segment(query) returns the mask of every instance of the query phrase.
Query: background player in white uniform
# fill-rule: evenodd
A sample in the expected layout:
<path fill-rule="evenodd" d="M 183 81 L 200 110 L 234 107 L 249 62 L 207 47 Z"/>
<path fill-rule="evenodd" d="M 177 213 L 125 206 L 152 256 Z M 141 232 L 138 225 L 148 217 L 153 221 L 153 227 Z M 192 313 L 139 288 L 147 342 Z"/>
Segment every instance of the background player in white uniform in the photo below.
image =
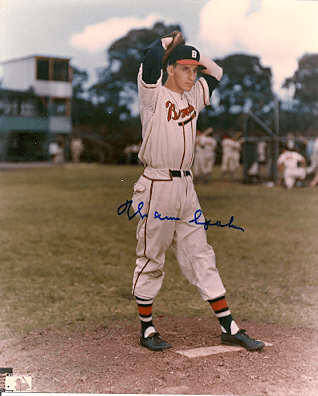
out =
<path fill-rule="evenodd" d="M 296 146 L 295 137 L 293 133 L 290 132 L 286 134 L 286 143 L 285 147 L 288 148 L 286 149 L 292 151 L 296 149 Z"/>
<path fill-rule="evenodd" d="M 224 136 L 221 143 L 222 151 L 222 157 L 221 166 L 222 176 L 223 176 L 228 172 L 230 172 L 233 176 L 235 169 L 236 164 L 236 160 L 235 155 L 233 155 L 234 152 L 233 147 L 234 143 L 233 139 L 227 136 Z"/>
<path fill-rule="evenodd" d="M 315 187 L 318 183 L 318 169 L 317 167 L 316 172 L 314 178 L 312 179 L 309 185 L 311 186 L 309 187 Z"/>
<path fill-rule="evenodd" d="M 70 148 L 71 146 L 72 162 L 75 163 L 79 163 L 80 161 L 80 157 L 82 153 L 84 150 L 84 145 L 81 138 L 77 135 L 76 135 L 71 139 Z"/>
<path fill-rule="evenodd" d="M 311 156 L 310 161 L 310 165 L 307 169 L 306 167 L 306 173 L 308 174 L 315 173 L 315 175 L 313 179 L 312 179 L 310 183 L 310 187 L 314 187 L 318 182 L 318 138 L 316 138 L 314 142 Z"/>
<path fill-rule="evenodd" d="M 209 178 L 210 174 L 211 176 L 212 170 L 215 162 L 216 154 L 215 156 L 215 151 L 217 147 L 217 140 L 212 136 L 211 135 L 213 132 L 213 128 L 211 127 L 206 130 L 203 133 L 206 137 L 205 153 L 206 161 L 206 172 Z"/>
<path fill-rule="evenodd" d="M 296 151 L 292 151 L 285 147 L 282 152 L 279 156 L 277 160 L 278 171 L 280 175 L 278 182 L 280 185 L 283 177 L 286 188 L 290 189 L 294 186 L 297 179 L 303 180 L 306 176 L 306 167 L 305 169 L 306 162 L 304 157 Z"/>
<path fill-rule="evenodd" d="M 205 153 L 206 149 L 206 136 L 204 135 L 203 134 L 201 130 L 197 129 L 197 131 L 195 143 L 195 152 L 193 166 L 193 172 L 194 180 L 195 182 L 202 181 L 203 181 L 206 173 L 206 157 Z"/>
<path fill-rule="evenodd" d="M 148 49 L 138 75 L 138 88 L 143 141 L 139 156 L 145 167 L 143 174 L 134 186 L 133 193 L 133 209 L 141 214 L 137 229 L 137 258 L 133 281 L 133 293 L 136 299 L 141 323 L 140 344 L 152 350 L 160 350 L 172 347 L 168 343 L 162 340 L 152 321 L 152 304 L 160 289 L 165 275 L 164 270 L 165 252 L 171 245 L 182 272 L 192 284 L 196 286 L 203 300 L 209 301 L 219 320 L 222 329 L 221 342 L 240 345 L 252 350 L 263 348 L 264 343 L 251 339 L 243 330 L 239 330 L 226 303 L 224 287 L 215 264 L 215 255 L 212 247 L 207 242 L 204 226 L 189 222 L 200 207 L 194 187 L 190 169 L 193 162 L 197 119 L 200 110 L 210 103 L 210 97 L 222 75 L 222 69 L 192 46 L 177 45 L 170 54 L 167 69 L 168 77 L 166 83 L 162 85 L 162 60 L 169 45 L 177 43 L 182 36 L 180 32 L 174 32 L 172 36 L 156 40 Z M 198 69 L 200 65 L 204 66 L 203 77 L 197 80 Z"/>
<path fill-rule="evenodd" d="M 267 142 L 265 141 L 258 141 L 257 144 L 257 162 L 260 163 L 266 163 L 267 157 Z"/>
<path fill-rule="evenodd" d="M 199 181 L 201 180 L 205 183 L 207 183 L 212 172 L 212 170 L 215 160 L 215 150 L 217 145 L 217 141 L 209 135 L 213 130 L 213 128 L 209 128 L 202 133 L 200 130 L 197 130 L 197 135 L 195 143 L 195 154 L 194 159 L 193 170 L 194 180 Z"/>
<path fill-rule="evenodd" d="M 232 140 L 233 141 L 232 146 L 232 154 L 234 165 L 233 164 L 234 169 L 234 173 L 239 169 L 240 165 L 241 154 L 242 146 L 244 139 L 241 132 L 237 132 L 234 136 Z"/>

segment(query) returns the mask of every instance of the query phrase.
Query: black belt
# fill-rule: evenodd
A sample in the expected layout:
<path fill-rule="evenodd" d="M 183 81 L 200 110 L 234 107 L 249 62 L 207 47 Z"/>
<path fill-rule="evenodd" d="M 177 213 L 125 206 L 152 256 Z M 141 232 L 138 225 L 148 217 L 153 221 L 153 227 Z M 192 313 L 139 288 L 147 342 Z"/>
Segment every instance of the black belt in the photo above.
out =
<path fill-rule="evenodd" d="M 191 175 L 190 171 L 186 170 L 188 171 L 181 170 L 183 171 L 177 170 L 170 170 L 171 176 L 174 177 L 182 177 L 182 175 L 185 176 L 189 176 Z"/>

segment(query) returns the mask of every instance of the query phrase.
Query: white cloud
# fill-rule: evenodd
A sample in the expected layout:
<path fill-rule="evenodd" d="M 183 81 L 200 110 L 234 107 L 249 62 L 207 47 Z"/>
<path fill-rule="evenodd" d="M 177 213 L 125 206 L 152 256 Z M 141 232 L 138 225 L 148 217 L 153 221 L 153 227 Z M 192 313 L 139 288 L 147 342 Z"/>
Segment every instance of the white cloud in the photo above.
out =
<path fill-rule="evenodd" d="M 312 53 L 318 53 L 318 26 L 317 22 L 318 10 L 318 2 L 293 0 L 263 0 L 261 10 L 247 16 L 247 12 L 250 6 L 250 0 L 211 0 L 201 9 L 199 39 L 204 42 L 204 49 L 213 57 L 223 57 L 229 54 L 242 52 L 260 57 L 262 66 L 271 67 L 274 77 L 275 89 L 279 90 L 284 78 L 292 76 L 297 68 L 297 59 L 307 52 Z"/>
<path fill-rule="evenodd" d="M 101 51 L 108 47 L 112 42 L 128 33 L 133 28 L 153 27 L 154 23 L 160 20 L 168 20 L 157 14 L 153 13 L 142 19 L 138 18 L 134 16 L 121 18 L 112 18 L 100 23 L 86 26 L 83 32 L 75 34 L 70 38 L 70 44 L 74 47 L 93 53 Z"/>

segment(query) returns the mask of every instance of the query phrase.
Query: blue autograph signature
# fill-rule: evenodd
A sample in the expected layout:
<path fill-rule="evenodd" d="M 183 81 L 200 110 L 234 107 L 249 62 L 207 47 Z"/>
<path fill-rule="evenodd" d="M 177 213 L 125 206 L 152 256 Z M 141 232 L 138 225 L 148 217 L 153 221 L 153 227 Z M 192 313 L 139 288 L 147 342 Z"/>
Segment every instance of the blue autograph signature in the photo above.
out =
<path fill-rule="evenodd" d="M 131 214 L 131 208 L 133 201 L 134 200 L 126 200 L 126 202 L 118 207 L 117 211 L 118 215 L 121 215 L 126 212 L 129 220 L 133 219 L 136 215 L 140 215 L 141 219 L 143 219 L 149 215 L 145 214 L 144 214 L 140 211 L 142 210 L 144 206 L 144 202 L 141 201 L 138 205 L 137 211 L 136 212 Z M 180 218 L 176 217 L 162 216 L 158 211 L 154 211 L 154 219 L 158 219 L 162 221 L 166 220 L 171 221 L 176 220 L 180 220 Z"/>
<path fill-rule="evenodd" d="M 162 220 L 160 221 L 167 220 L 180 220 L 180 218 L 176 217 L 172 217 L 164 216 L 166 217 L 161 217 L 161 214 L 156 211 L 154 213 L 154 218 L 157 219 Z"/>
<path fill-rule="evenodd" d="M 202 222 L 199 221 L 199 220 L 202 215 L 202 211 L 200 209 L 196 211 L 194 215 L 194 219 L 190 220 L 189 223 L 191 223 L 193 222 L 198 225 L 203 225 L 205 230 L 209 230 L 207 229 L 211 226 L 223 227 L 227 227 L 236 229 L 240 230 L 244 232 L 244 229 L 233 224 L 234 218 L 232 215 L 230 221 L 226 224 L 222 224 L 221 221 L 216 221 L 215 223 L 211 223 L 211 220 L 206 220 Z"/>
<path fill-rule="evenodd" d="M 240 230 L 244 232 L 244 229 L 233 224 L 234 220 L 234 216 L 231 216 L 230 221 L 226 224 L 222 224 L 221 221 L 216 221 L 215 223 L 211 223 L 211 220 L 199 221 L 199 220 L 203 214 L 199 208 L 194 214 L 194 218 L 188 222 L 190 223 L 194 223 L 197 225 L 203 225 L 206 231 L 210 226 L 223 227 L 221 228 L 227 227 Z M 136 213 L 131 213 L 131 209 L 133 200 L 126 200 L 126 202 L 118 207 L 117 211 L 118 215 L 123 215 L 121 214 L 127 213 L 129 221 L 139 214 L 142 220 L 149 215 L 141 213 L 144 206 L 144 201 L 139 202 Z M 177 217 L 162 216 L 158 211 L 154 211 L 154 219 L 157 219 L 161 221 L 176 221 L 181 219 Z"/>
<path fill-rule="evenodd" d="M 143 218 L 147 217 L 147 214 L 142 214 L 141 211 L 144 206 L 144 202 L 141 201 L 138 205 L 138 208 L 136 212 L 132 214 L 130 212 L 133 201 L 134 200 L 126 200 L 126 202 L 118 207 L 117 211 L 118 215 L 122 215 L 123 213 L 127 212 L 128 219 L 130 220 L 136 216 L 138 214 L 140 215 L 141 219 L 145 219 Z"/>

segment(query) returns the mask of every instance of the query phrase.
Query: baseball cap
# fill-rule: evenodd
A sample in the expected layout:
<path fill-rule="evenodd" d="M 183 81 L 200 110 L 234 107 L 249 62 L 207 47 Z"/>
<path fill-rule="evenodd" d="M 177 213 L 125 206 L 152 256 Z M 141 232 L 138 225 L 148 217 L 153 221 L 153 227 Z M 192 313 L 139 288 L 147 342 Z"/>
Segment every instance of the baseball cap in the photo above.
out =
<path fill-rule="evenodd" d="M 200 58 L 200 54 L 199 52 L 195 47 L 187 45 L 183 45 L 185 46 L 179 46 L 173 49 L 173 50 L 169 56 L 168 61 L 169 64 L 177 63 L 178 64 L 191 64 L 198 65 L 202 67 L 199 62 Z"/>

